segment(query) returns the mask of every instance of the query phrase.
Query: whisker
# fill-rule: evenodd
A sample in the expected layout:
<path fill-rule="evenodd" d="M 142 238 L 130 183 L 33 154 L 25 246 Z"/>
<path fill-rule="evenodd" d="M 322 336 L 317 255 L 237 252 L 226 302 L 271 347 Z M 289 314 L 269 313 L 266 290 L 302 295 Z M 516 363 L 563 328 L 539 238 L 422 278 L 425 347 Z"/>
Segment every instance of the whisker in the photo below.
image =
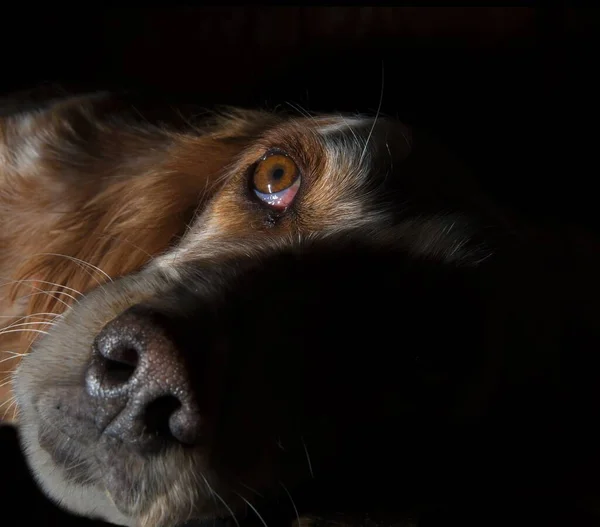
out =
<path fill-rule="evenodd" d="M 240 485 L 241 485 L 253 493 L 262 498 L 264 498 L 264 496 L 259 492 L 255 489 L 246 484 L 241 481 L 239 481 Z"/>
<path fill-rule="evenodd" d="M 6 328 L 0 329 L 0 335 L 2 335 L 6 330 L 17 327 L 36 325 L 53 325 L 53 321 L 32 321 L 34 322 L 29 322 L 15 323 L 8 326 Z"/>
<path fill-rule="evenodd" d="M 0 350 L 0 353 L 8 354 L 14 357 L 20 356 L 24 355 L 24 353 L 12 351 L 13 350 Z"/>
<path fill-rule="evenodd" d="M 193 480 L 193 484 L 188 488 L 189 500 L 190 504 L 186 522 L 192 519 L 194 508 L 194 494 L 192 488 L 199 488 L 199 479 L 197 473 L 193 470 L 190 475 Z M 212 498 L 216 509 L 217 504 L 215 499 L 211 492 L 211 498 Z"/>
<path fill-rule="evenodd" d="M 299 104 L 295 104 L 289 101 L 284 102 L 302 116 L 306 117 L 314 121 L 314 117 L 305 109 Z"/>
<path fill-rule="evenodd" d="M 0 284 L 0 287 L 8 285 L 12 285 L 16 284 L 32 282 L 39 284 L 43 284 L 50 285 L 70 291 L 75 293 L 83 297 L 83 293 L 76 289 L 57 283 L 48 281 L 32 279 L 22 279 L 20 280 L 15 280 L 7 282 Z"/>
<path fill-rule="evenodd" d="M 301 436 L 301 439 L 305 452 L 307 460 L 310 473 L 312 478 L 314 478 L 314 475 L 311 461 L 306 444 L 303 438 Z"/>
<path fill-rule="evenodd" d="M 200 475 L 204 481 L 207 487 L 214 497 L 216 497 L 224 506 L 230 514 L 237 527 L 241 527 L 232 509 L 226 502 L 213 488 L 209 483 L 206 477 L 200 472 Z"/>
<path fill-rule="evenodd" d="M 14 317 L 19 315 L 0 315 L 0 318 L 16 318 Z M 36 313 L 36 314 L 22 316 L 19 320 L 23 320 L 23 319 L 38 315 L 40 313 Z"/>
<path fill-rule="evenodd" d="M 6 409 L 2 416 L 2 417 L 0 420 L 1 421 L 6 419 L 6 417 L 13 406 L 16 406 L 17 401 L 15 399 Z"/>
<path fill-rule="evenodd" d="M 383 100 L 384 90 L 384 65 L 382 61 L 381 82 L 381 89 L 379 103 L 375 118 L 372 125 L 369 133 L 366 140 L 364 149 L 362 153 L 359 161 L 359 165 L 361 165 L 367 150 L 368 144 L 371 138 L 378 119 L 380 114 Z"/>
<path fill-rule="evenodd" d="M 342 120 L 351 133 L 355 141 L 356 145 L 360 147 L 361 145 L 361 141 L 351 125 L 348 122 L 344 115 L 340 113 L 339 116 Z M 366 141 L 364 145 L 362 145 L 362 146 L 366 147 Z"/>
<path fill-rule="evenodd" d="M 256 515 L 263 525 L 264 527 L 268 527 L 268 526 L 264 519 L 260 514 L 256 508 L 245 498 L 240 494 L 236 492 L 235 492 L 253 511 Z"/>
<path fill-rule="evenodd" d="M 87 266 L 96 271 L 103 276 L 108 280 L 112 282 L 113 281 L 110 275 L 100 268 L 86 261 L 76 257 L 68 255 L 57 253 L 37 253 L 38 255 L 42 255 L 62 257 L 70 260 L 82 265 Z M 98 282 L 99 286 L 100 284 L 99 280 Z"/>
<path fill-rule="evenodd" d="M 291 502 L 295 512 L 298 523 L 299 527 L 301 523 L 299 513 L 295 503 L 290 493 L 287 488 L 283 483 L 281 480 L 279 483 L 284 490 L 288 496 Z"/>
<path fill-rule="evenodd" d="M 25 354 L 23 353 L 17 352 L 10 350 L 2 350 L 0 353 L 11 354 L 9 355 L 16 356 L 21 356 Z"/>
<path fill-rule="evenodd" d="M 26 353 L 21 353 L 5 352 L 1 352 L 4 353 L 11 353 L 11 356 L 5 358 L 0 360 L 0 364 L 6 362 L 13 360 L 15 360 L 19 357 L 22 357 L 26 355 Z"/>
<path fill-rule="evenodd" d="M 69 304 L 61 299 L 53 295 L 62 293 L 59 291 L 49 291 L 39 290 L 38 292 L 29 294 L 18 298 L 22 299 L 26 299 L 41 294 L 45 294 L 49 296 L 53 299 L 62 304 L 67 308 L 71 307 Z M 70 297 L 77 303 L 79 303 L 76 298 Z M 64 293 L 62 294 L 68 295 L 68 293 Z"/>
<path fill-rule="evenodd" d="M 38 318 L 42 318 L 42 316 L 62 317 L 62 314 L 47 312 L 37 312 L 39 313 L 35 313 L 27 315 L 22 316 L 15 320 L 14 322 L 19 322 L 26 319 L 35 317 Z M 0 318 L 15 318 L 15 316 L 13 315 L 0 315 Z"/>
<path fill-rule="evenodd" d="M 48 332 L 40 330 L 34 329 L 16 329 L 12 330 L 5 330 L 1 332 L 0 331 L 0 335 L 2 335 L 10 333 L 16 333 L 23 332 L 21 333 L 30 332 L 38 333 L 46 335 L 48 334 Z"/>
<path fill-rule="evenodd" d="M 5 410 L 0 420 L 4 420 L 9 411 L 13 406 L 17 404 L 17 401 L 15 396 L 13 396 L 0 405 L 0 409 L 8 403 L 10 403 Z"/>
<path fill-rule="evenodd" d="M 0 409 L 1 408 L 7 404 L 14 402 L 15 398 L 16 400 L 15 396 L 12 396 L 0 405 Z"/>
<path fill-rule="evenodd" d="M 393 162 L 393 158 L 389 145 L 389 144 L 386 140 L 385 144 L 390 160 L 390 169 L 393 174 L 394 168 Z M 405 140 L 407 140 L 406 138 L 405 136 Z"/>
<path fill-rule="evenodd" d="M 30 315 L 21 317 L 11 324 L 0 329 L 0 336 L 6 331 L 18 327 L 34 325 L 47 325 L 49 329 L 56 324 L 57 319 L 61 318 L 62 315 L 47 313 L 47 315 L 54 315 L 54 319 L 49 320 L 43 318 L 36 315 Z M 19 356 L 24 354 L 6 350 L 4 351 L 0 350 L 0 354 L 4 353 L 8 354 L 12 354 L 15 356 Z M 41 318 L 41 321 L 29 322 L 20 322 L 21 320 L 25 320 L 32 317 Z"/>
<path fill-rule="evenodd" d="M 75 302 L 75 303 L 79 303 L 79 301 L 76 297 L 65 291 L 55 290 L 47 291 L 40 288 L 34 288 L 40 293 L 44 293 L 50 295 L 48 296 L 55 295 L 63 295 L 69 298 Z M 57 300 L 59 299 L 54 298 Z"/>

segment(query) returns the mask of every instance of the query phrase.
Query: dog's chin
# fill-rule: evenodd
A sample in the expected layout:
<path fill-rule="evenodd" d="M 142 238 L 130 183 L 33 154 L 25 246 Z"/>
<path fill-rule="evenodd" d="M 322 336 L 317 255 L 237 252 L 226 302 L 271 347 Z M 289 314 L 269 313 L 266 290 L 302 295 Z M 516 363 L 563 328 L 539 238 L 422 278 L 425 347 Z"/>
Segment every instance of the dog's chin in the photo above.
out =
<path fill-rule="evenodd" d="M 89 482 L 85 485 L 72 481 L 65 466 L 56 462 L 54 452 L 43 447 L 40 443 L 38 419 L 28 414 L 27 409 L 22 409 L 20 416 L 21 423 L 20 430 L 20 436 L 30 468 L 41 488 L 49 498 L 68 511 L 86 517 L 100 519 L 117 525 L 132 526 L 137 524 L 136 520 L 118 508 L 107 489 L 99 482 Z"/>
<path fill-rule="evenodd" d="M 95 430 L 88 413 L 93 411 L 84 404 L 73 404 L 81 396 L 75 387 L 55 387 L 37 393 L 35 398 L 22 406 L 20 436 L 31 470 L 48 497 L 67 510 L 77 515 L 104 520 L 117 525 L 150 525 L 157 526 L 178 524 L 187 520 L 192 512 L 194 517 L 203 519 L 226 514 L 208 491 L 203 492 L 207 487 L 199 484 L 189 467 L 202 465 L 201 453 L 176 448 L 161 452 L 160 456 L 142 455 L 119 441 Z M 62 407 L 68 400 L 72 402 L 66 412 Z M 205 470 L 206 478 L 210 479 L 210 470 Z M 228 495 L 228 503 L 234 503 L 233 499 Z M 79 430 L 74 434 L 75 426 Z"/>

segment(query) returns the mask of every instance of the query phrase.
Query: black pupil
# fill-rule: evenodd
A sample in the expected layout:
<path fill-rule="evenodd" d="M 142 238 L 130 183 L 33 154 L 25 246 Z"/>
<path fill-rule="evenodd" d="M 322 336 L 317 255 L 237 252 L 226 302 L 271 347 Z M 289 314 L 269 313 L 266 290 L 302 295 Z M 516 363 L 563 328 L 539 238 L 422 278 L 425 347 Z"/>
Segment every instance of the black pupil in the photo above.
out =
<path fill-rule="evenodd" d="M 271 172 L 271 176 L 273 180 L 279 181 L 285 174 L 285 169 L 281 167 L 277 167 Z"/>

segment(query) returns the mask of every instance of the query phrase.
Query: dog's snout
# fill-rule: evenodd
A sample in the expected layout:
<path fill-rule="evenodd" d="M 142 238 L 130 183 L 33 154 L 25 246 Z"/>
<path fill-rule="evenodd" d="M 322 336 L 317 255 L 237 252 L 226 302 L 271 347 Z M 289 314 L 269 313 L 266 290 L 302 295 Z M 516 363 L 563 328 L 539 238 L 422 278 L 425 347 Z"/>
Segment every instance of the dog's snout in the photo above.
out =
<path fill-rule="evenodd" d="M 87 391 L 97 404 L 105 432 L 124 441 L 142 446 L 160 440 L 171 439 L 184 444 L 195 444 L 200 440 L 201 417 L 184 357 L 174 337 L 170 335 L 162 318 L 152 311 L 136 308 L 132 308 L 111 321 L 103 328 L 94 341 L 91 361 L 86 376 Z"/>

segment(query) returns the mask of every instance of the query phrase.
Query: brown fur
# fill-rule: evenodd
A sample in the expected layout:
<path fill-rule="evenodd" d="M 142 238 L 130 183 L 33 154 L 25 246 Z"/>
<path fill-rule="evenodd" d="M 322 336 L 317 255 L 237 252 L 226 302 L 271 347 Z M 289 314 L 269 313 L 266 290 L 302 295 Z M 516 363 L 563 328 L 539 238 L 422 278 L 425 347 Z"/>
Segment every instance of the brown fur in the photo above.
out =
<path fill-rule="evenodd" d="M 317 129 L 344 126 L 352 130 L 342 117 L 282 118 L 268 113 L 233 110 L 203 118 L 200 126 L 187 122 L 184 131 L 142 122 L 137 125 L 110 112 L 110 99 L 87 97 L 61 101 L 37 112 L 5 118 L 0 121 L 0 255 L 0 274 L 3 284 L 0 300 L 0 311 L 4 316 L 0 333 L 0 350 L 8 351 L 0 401 L 7 422 L 18 418 L 9 388 L 9 377 L 38 336 L 46 331 L 65 310 L 93 288 L 138 270 L 172 248 L 184 254 L 179 262 L 194 258 L 200 248 L 204 260 L 221 251 L 224 240 L 238 240 L 238 250 L 254 250 L 243 240 L 278 239 L 282 241 L 316 232 L 325 233 L 385 220 L 385 212 L 372 206 L 367 177 L 372 167 L 365 141 L 368 129 L 362 130 L 362 140 L 354 133 L 341 144 L 330 143 Z M 286 150 L 299 166 L 304 183 L 291 210 L 273 222 L 263 208 L 247 199 L 244 179 L 256 161 L 273 147 Z M 167 525 L 174 509 L 179 515 L 189 497 L 177 485 L 195 491 L 193 483 L 183 477 L 162 495 L 163 482 L 156 481 L 156 496 L 146 496 L 141 504 L 129 504 L 141 525 Z M 123 310 L 135 299 L 133 293 L 113 303 L 112 309 Z M 401 159 L 410 145 L 403 131 L 398 142 Z M 262 477 L 255 468 L 247 481 Z M 384 120 L 376 133 L 388 132 Z M 374 138 L 372 145 L 384 144 Z"/>
<path fill-rule="evenodd" d="M 98 96 L 62 100 L 43 111 L 0 120 L 0 221 L 4 228 L 0 234 L 0 313 L 15 316 L 0 320 L 0 328 L 19 323 L 37 322 L 30 326 L 13 326 L 43 331 L 48 328 L 38 322 L 51 322 L 54 314 L 61 314 L 78 296 L 110 279 L 130 274 L 167 249 L 185 231 L 192 216 L 210 202 L 204 227 L 208 233 L 213 222 L 217 244 L 227 237 L 239 239 L 257 232 L 272 235 L 307 233 L 337 228 L 345 217 L 345 226 L 369 221 L 368 200 L 353 182 L 362 167 L 352 165 L 343 157 L 332 159 L 313 130 L 318 126 L 328 126 L 340 121 L 329 116 L 283 120 L 272 114 L 235 109 L 205 119 L 183 134 L 146 123 L 136 127 L 108 116 L 112 102 Z M 242 178 L 257 158 L 274 145 L 289 151 L 301 166 L 306 190 L 298 201 L 303 210 L 293 211 L 275 225 L 267 222 L 258 210 L 241 205 Z M 14 420 L 16 408 L 11 403 L 9 378 L 19 359 L 6 357 L 0 378 L 0 415 L 5 420 Z M 39 332 L 26 331 L 0 334 L 0 350 L 25 353 Z M 221 175 L 227 167 L 233 173 L 224 189 Z M 28 147 L 35 148 L 35 159 L 27 159 Z M 204 237 L 204 251 L 209 251 L 210 240 Z M 237 156 L 251 141 L 255 141 L 241 157 Z M 261 137 L 261 131 L 277 125 Z M 363 149 L 358 141 L 350 147 Z M 209 200 L 221 188 L 216 200 Z"/>
<path fill-rule="evenodd" d="M 180 135 L 157 128 L 123 128 L 121 123 L 111 124 L 94 121 L 94 100 L 69 99 L 31 117 L 26 129 L 15 117 L 0 122 L 0 207 L 0 281 L 0 314 L 13 313 L 14 318 L 0 319 L 0 327 L 27 321 L 52 321 L 51 313 L 60 314 L 79 295 L 104 282 L 130 273 L 142 267 L 149 259 L 165 250 L 185 229 L 192 215 L 220 187 L 219 175 L 246 143 L 253 126 L 260 126 L 271 119 L 265 114 L 237 111 L 214 121 L 202 134 Z M 16 408 L 11 403 L 9 377 L 18 363 L 18 357 L 2 363 L 0 378 L 0 416 L 7 421 L 14 420 Z M 39 332 L 0 333 L 0 350 L 24 354 Z M 79 118 L 84 120 L 84 127 L 91 127 L 97 139 L 81 150 L 76 143 L 79 131 L 72 124 Z M 20 149 L 31 140 L 39 141 L 39 157 L 30 163 L 18 159 Z M 65 189 L 64 177 L 78 178 L 76 184 Z M 46 326 L 35 324 L 34 328 L 43 331 Z M 83 165 L 85 174 L 78 173 Z"/>

